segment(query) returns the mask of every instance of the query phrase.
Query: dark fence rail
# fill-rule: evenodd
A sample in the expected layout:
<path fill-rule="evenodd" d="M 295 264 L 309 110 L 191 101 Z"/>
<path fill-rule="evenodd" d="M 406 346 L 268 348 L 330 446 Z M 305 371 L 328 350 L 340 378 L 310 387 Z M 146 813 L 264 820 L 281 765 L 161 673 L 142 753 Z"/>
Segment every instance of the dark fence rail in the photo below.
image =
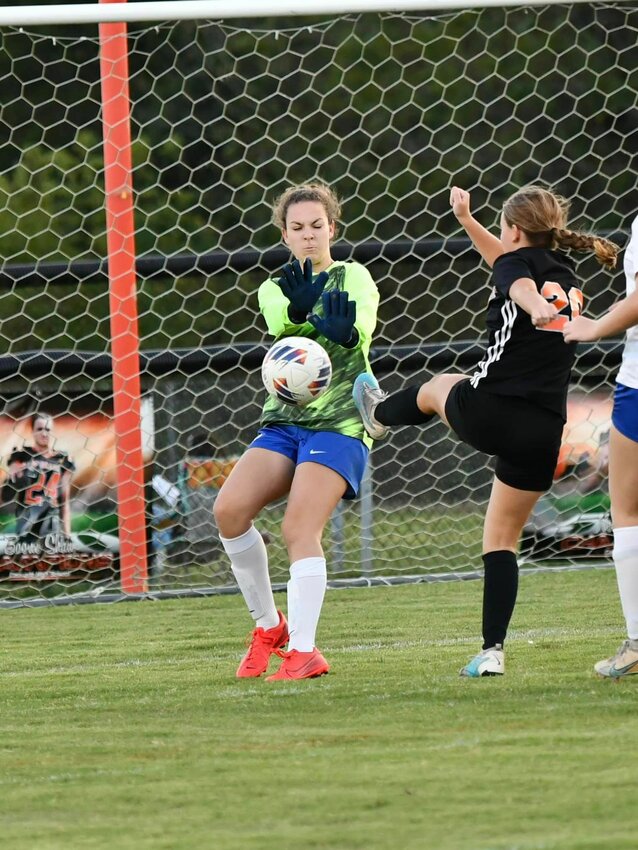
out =
<path fill-rule="evenodd" d="M 216 251 L 205 254 L 153 255 L 139 257 L 136 262 L 136 275 L 146 280 L 156 278 L 182 276 L 206 276 L 225 269 L 242 272 L 258 266 L 267 270 L 276 269 L 289 259 L 290 251 L 282 246 L 264 251 L 253 249 L 234 252 Z M 77 286 L 79 280 L 83 284 L 105 283 L 108 278 L 108 259 L 98 259 L 67 262 L 47 262 L 7 264 L 0 268 L 0 287 L 30 286 L 39 287 L 46 285 Z M 369 241 L 357 244 L 335 243 L 331 250 L 335 260 L 351 259 L 366 263 L 379 259 L 395 261 L 407 258 L 429 258 L 441 253 L 450 256 L 458 256 L 468 252 L 468 257 L 477 254 L 467 238 L 437 239 L 397 240 L 391 242 Z M 602 234 L 622 245 L 628 238 L 626 231 L 603 232 Z"/>
<path fill-rule="evenodd" d="M 177 372 L 189 375 L 208 369 L 215 373 L 221 373 L 240 367 L 247 370 L 257 370 L 269 346 L 259 343 L 244 343 L 231 346 L 220 346 L 144 352 L 139 356 L 142 376 L 161 377 Z M 484 349 L 475 339 L 441 344 L 379 346 L 371 348 L 371 362 L 376 373 L 421 369 L 436 373 L 449 368 L 464 370 L 472 368 L 479 360 Z M 109 377 L 112 369 L 110 355 L 88 352 L 59 350 L 55 351 L 31 351 L 0 357 L 0 380 L 15 376 L 32 379 L 51 375 L 62 378 L 70 378 L 76 375 L 98 378 Z M 587 378 L 599 378 L 606 375 L 620 364 L 623 347 L 622 341 L 604 341 L 593 344 L 580 344 L 575 369 Z"/>

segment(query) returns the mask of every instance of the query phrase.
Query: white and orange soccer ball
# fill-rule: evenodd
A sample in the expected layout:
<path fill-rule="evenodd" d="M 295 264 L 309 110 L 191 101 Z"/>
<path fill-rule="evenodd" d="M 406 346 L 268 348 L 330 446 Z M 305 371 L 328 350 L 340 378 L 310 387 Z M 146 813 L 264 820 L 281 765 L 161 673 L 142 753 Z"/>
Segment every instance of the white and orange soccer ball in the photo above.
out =
<path fill-rule="evenodd" d="M 328 354 L 318 342 L 304 337 L 287 337 L 279 340 L 269 349 L 262 363 L 262 379 L 267 392 L 285 404 L 293 406 L 304 406 L 315 400 L 328 389 L 332 375 L 332 365 Z"/>

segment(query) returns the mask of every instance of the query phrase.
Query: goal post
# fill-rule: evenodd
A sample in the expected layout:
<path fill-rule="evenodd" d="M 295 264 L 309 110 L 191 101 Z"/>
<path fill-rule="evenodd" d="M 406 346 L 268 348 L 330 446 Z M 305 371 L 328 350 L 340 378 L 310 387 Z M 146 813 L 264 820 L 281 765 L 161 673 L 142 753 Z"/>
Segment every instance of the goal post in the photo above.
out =
<path fill-rule="evenodd" d="M 141 394 L 136 275 L 135 229 L 133 199 L 134 193 L 132 167 L 127 28 L 126 23 L 101 23 L 99 27 L 106 221 L 109 279 L 114 418 L 118 475 L 118 502 L 121 588 L 125 593 L 139 593 L 148 590 L 145 499 L 141 425 Z M 99 0 L 106 4 L 112 0 Z"/>
<path fill-rule="evenodd" d="M 449 185 L 468 187 L 477 219 L 494 229 L 506 195 L 524 183 L 543 182 L 573 200 L 572 223 L 625 242 L 635 206 L 638 75 L 638 10 L 633 4 L 354 2 L 98 3 L 0 8 L 0 102 L 1 301 L 0 378 L 6 408 L 0 415 L 0 477 L 8 498 L 0 503 L 0 597 L 36 597 L 109 588 L 129 594 L 220 591 L 234 586 L 210 510 L 219 488 L 257 429 L 264 396 L 258 368 L 270 342 L 255 297 L 260 283 L 289 257 L 269 219 L 272 200 L 289 185 L 318 177 L 333 185 L 345 211 L 334 257 L 366 264 L 380 290 L 379 318 L 371 352 L 373 369 L 389 392 L 442 371 L 469 371 L 481 356 L 488 275 L 449 210 Z M 374 448 L 362 499 L 343 507 L 324 537 L 330 580 L 338 583 L 464 576 L 480 567 L 480 530 L 492 476 L 491 462 L 453 439 L 440 422 L 399 430 Z M 583 345 L 574 375 L 561 469 L 540 522 L 586 510 L 592 542 L 604 541 L 604 460 L 612 382 L 622 343 Z M 17 498 L 10 486 L 9 458 L 31 440 L 30 416 L 39 409 L 53 418 L 57 444 L 76 463 L 71 475 L 72 555 L 54 563 L 15 560 Z M 623 291 L 622 273 L 609 276 L 585 257 L 578 267 L 590 316 L 602 313 Z M 289 566 L 280 531 L 282 507 L 278 502 L 260 515 L 274 584 L 285 584 Z M 564 540 L 578 541 L 582 526 L 572 525 Z"/>

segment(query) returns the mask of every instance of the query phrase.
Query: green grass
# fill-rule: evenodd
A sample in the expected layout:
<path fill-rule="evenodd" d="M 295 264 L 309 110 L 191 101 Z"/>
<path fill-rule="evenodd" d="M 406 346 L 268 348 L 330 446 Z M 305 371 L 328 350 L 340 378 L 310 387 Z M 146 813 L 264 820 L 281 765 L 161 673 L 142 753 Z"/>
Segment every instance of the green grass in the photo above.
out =
<path fill-rule="evenodd" d="M 374 511 L 373 534 L 374 561 L 371 566 L 373 574 L 383 575 L 403 573 L 413 574 L 446 570 L 474 569 L 481 564 L 481 542 L 484 512 L 438 507 L 390 507 L 377 506 Z M 343 577 L 361 576 L 361 555 L 359 505 L 345 507 L 344 562 L 341 573 Z M 276 541 L 280 539 L 280 517 L 268 515 L 268 529 Z M 278 565 L 282 573 L 287 577 L 289 561 L 282 546 Z M 334 529 L 329 525 L 326 535 L 326 544 L 329 554 L 329 568 L 333 568 L 330 555 Z"/>
<path fill-rule="evenodd" d="M 257 850 L 423 848 L 437 850 L 633 850 L 636 845 L 633 798 L 638 682 L 598 681 L 590 671 L 594 661 L 615 649 L 623 636 L 613 570 L 524 575 L 507 650 L 507 674 L 501 679 L 461 680 L 456 672 L 479 647 L 481 583 L 470 581 L 328 592 L 318 642 L 334 668 L 328 676 L 295 684 L 233 678 L 250 620 L 238 596 L 2 611 L 0 791 L 2 846 L 15 850 L 72 848 Z"/>
<path fill-rule="evenodd" d="M 375 555 L 369 567 L 370 575 L 424 574 L 433 572 L 475 570 L 481 566 L 482 513 L 428 506 L 424 508 L 377 508 L 374 512 L 373 541 L 369 544 Z M 341 563 L 338 558 L 333 525 L 329 524 L 324 535 L 323 544 L 328 560 L 329 578 L 359 578 L 362 574 L 362 553 L 359 505 L 346 505 L 345 512 Z M 228 560 L 220 549 L 218 560 L 205 566 L 168 564 L 153 586 L 156 590 L 201 586 L 235 584 Z M 256 524 L 260 531 L 266 532 L 272 537 L 268 549 L 270 570 L 273 583 L 287 582 L 290 561 L 281 534 L 283 506 L 277 505 L 263 512 Z M 33 594 L 39 593 L 38 588 L 29 590 Z"/>

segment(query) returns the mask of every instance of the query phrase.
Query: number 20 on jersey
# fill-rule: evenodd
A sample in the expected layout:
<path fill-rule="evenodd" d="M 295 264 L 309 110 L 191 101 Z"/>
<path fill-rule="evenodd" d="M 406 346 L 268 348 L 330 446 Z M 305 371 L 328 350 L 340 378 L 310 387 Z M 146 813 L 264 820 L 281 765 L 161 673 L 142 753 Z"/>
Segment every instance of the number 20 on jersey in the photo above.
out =
<path fill-rule="evenodd" d="M 567 293 L 558 282 L 548 281 L 543 284 L 541 291 L 541 295 L 560 312 L 569 305 L 571 312 L 571 318 L 576 318 L 582 311 L 584 300 L 582 291 L 575 287 L 570 287 Z M 570 316 L 564 315 L 560 315 L 544 326 L 536 328 L 539 330 L 562 332 L 565 327 L 570 320 Z"/>

